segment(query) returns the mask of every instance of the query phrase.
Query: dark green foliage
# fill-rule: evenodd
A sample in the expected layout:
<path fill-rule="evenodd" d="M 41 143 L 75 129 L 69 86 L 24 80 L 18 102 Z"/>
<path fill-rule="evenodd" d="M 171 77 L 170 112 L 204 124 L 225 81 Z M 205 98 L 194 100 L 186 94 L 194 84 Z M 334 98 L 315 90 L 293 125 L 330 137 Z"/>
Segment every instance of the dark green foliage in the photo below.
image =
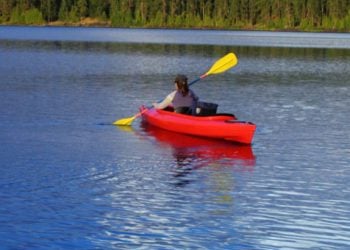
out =
<path fill-rule="evenodd" d="M 60 21 L 70 24 L 78 23 L 85 18 L 92 18 L 116 27 L 157 27 L 180 28 L 205 28 L 238 29 L 242 28 L 249 29 L 304 30 L 350 31 L 350 0 L 190 0 L 110 0 L 0 0 L 0 23 L 11 24 L 39 24 Z"/>

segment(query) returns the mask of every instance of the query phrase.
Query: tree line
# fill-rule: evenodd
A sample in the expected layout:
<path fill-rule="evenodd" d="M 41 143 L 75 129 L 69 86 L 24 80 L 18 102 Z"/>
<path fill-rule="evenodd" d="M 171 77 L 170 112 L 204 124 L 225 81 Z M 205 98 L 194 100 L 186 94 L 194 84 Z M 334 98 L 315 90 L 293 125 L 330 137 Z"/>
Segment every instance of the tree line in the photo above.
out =
<path fill-rule="evenodd" d="M 193 0 L 189 1 L 185 0 L 0 0 L 0 24 L 11 24 L 42 25 L 55 23 L 65 25 L 79 25 L 84 24 L 84 20 L 94 20 L 98 24 L 115 27 L 151 27 L 174 28 L 202 28 L 225 29 L 267 29 L 271 30 L 346 31 L 350 31 L 350 0 Z"/>

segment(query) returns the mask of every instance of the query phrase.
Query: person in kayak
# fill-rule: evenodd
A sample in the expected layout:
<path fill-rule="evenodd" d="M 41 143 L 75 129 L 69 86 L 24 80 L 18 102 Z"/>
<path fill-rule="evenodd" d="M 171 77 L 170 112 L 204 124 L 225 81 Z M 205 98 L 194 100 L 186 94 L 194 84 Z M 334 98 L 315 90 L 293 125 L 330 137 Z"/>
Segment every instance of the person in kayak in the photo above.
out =
<path fill-rule="evenodd" d="M 153 107 L 157 109 L 164 109 L 170 105 L 174 106 L 174 110 L 176 113 L 189 114 L 195 114 L 196 106 L 198 99 L 198 98 L 194 92 L 190 89 L 189 88 L 187 81 L 187 77 L 184 75 L 177 75 L 175 79 L 175 90 L 168 95 L 167 96 L 162 102 L 158 103 L 153 103 Z"/>

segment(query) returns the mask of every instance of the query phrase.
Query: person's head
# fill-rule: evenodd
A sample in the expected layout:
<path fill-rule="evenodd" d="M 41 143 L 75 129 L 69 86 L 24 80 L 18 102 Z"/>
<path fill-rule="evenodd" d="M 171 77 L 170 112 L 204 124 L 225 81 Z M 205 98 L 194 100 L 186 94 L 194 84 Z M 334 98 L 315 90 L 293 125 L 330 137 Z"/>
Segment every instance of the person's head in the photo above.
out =
<path fill-rule="evenodd" d="M 176 88 L 181 92 L 183 96 L 186 96 L 188 94 L 189 90 L 188 84 L 187 81 L 187 77 L 184 75 L 180 75 L 182 74 L 178 75 L 177 75 L 175 79 Z"/>

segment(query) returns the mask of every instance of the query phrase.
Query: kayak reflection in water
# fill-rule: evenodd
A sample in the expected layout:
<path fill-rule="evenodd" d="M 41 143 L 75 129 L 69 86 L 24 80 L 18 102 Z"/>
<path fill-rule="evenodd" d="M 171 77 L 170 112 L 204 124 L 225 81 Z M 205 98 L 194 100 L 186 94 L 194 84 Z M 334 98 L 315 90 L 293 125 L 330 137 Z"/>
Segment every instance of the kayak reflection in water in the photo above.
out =
<path fill-rule="evenodd" d="M 168 95 L 167 96 L 162 102 L 158 103 L 153 103 L 153 107 L 157 109 L 164 109 L 171 105 L 173 106 L 174 110 L 177 113 L 188 114 L 195 114 L 198 98 L 194 92 L 190 89 L 187 80 L 188 80 L 186 76 L 181 74 L 176 76 L 175 81 L 175 90 Z"/>
<path fill-rule="evenodd" d="M 256 164 L 256 158 L 251 145 L 236 144 L 231 142 L 205 138 L 176 133 L 155 127 L 145 122 L 141 122 L 141 128 L 144 133 L 140 133 L 141 138 L 147 139 L 159 147 L 162 152 L 170 152 L 174 160 L 172 161 L 171 169 L 174 179 L 174 185 L 179 186 L 184 186 L 196 179 L 191 174 L 198 169 L 208 167 L 215 168 L 229 168 L 235 171 L 244 172 L 253 172 Z"/>

